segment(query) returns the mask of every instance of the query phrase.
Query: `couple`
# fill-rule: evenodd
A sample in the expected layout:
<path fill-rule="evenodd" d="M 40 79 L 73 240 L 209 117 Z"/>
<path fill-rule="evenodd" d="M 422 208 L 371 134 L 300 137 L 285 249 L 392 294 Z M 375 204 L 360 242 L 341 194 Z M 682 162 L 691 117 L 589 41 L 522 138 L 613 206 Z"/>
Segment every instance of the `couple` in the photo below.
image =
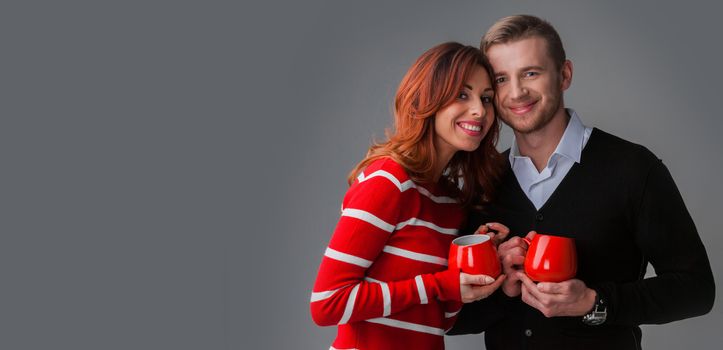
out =
<path fill-rule="evenodd" d="M 342 214 L 321 263 L 311 298 L 311 315 L 318 325 L 339 325 L 332 349 L 444 349 L 444 334 L 485 333 L 486 349 L 640 349 L 641 341 L 640 324 L 659 324 L 704 314 L 712 308 L 715 285 L 706 252 L 671 175 L 661 161 L 645 148 L 583 124 L 574 110 L 564 108 L 563 92 L 571 86 L 573 67 L 553 26 L 537 17 L 524 15 L 502 18 L 482 37 L 481 50 L 455 43 L 441 44 L 424 53 L 404 76 L 395 98 L 395 128 L 386 142 L 372 146 L 364 160 L 349 174 L 350 187 L 342 203 Z M 532 237 L 536 231 L 574 237 L 579 255 L 577 278 L 559 283 L 534 283 L 521 270 L 527 246 L 521 237 Z M 446 268 L 450 243 L 458 234 L 489 234 L 497 244 L 504 273 L 496 279 L 482 275 L 470 275 Z M 499 131 L 497 116 L 515 131 L 513 148 L 501 155 L 495 149 Z M 657 277 L 644 278 L 648 262 L 654 266 Z"/>

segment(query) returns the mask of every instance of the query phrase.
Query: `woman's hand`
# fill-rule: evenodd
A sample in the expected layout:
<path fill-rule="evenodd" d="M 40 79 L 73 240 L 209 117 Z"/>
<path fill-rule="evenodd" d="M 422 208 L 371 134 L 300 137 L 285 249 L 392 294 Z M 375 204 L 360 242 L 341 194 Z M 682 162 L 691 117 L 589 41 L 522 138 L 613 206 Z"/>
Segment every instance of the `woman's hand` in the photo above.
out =
<path fill-rule="evenodd" d="M 474 234 L 486 234 L 491 237 L 492 241 L 496 248 L 506 238 L 510 231 L 508 227 L 500 223 L 495 222 L 491 222 L 480 226 Z"/>
<path fill-rule="evenodd" d="M 468 303 L 480 300 L 486 298 L 492 294 L 495 290 L 499 288 L 506 277 L 504 274 L 499 276 L 496 280 L 489 276 L 485 275 L 471 275 L 460 271 L 460 285 L 461 301 L 464 303 Z"/>

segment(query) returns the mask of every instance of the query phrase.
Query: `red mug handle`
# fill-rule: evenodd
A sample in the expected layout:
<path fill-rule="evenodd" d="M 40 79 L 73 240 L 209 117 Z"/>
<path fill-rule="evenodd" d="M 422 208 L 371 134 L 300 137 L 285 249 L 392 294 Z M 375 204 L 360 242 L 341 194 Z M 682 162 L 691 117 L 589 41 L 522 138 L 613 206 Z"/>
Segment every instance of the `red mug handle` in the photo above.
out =
<path fill-rule="evenodd" d="M 522 240 L 526 243 L 527 243 L 528 246 L 531 245 L 531 240 L 526 237 L 523 237 Z"/>

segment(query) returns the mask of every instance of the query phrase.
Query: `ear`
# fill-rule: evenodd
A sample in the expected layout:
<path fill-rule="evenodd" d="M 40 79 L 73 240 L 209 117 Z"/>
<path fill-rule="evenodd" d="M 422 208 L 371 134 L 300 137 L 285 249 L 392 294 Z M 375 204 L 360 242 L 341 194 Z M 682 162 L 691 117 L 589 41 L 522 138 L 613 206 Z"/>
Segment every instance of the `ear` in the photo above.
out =
<path fill-rule="evenodd" d="M 573 66 L 571 61 L 566 59 L 563 63 L 561 70 L 561 90 L 563 91 L 567 90 L 570 86 L 572 82 L 573 70 Z"/>

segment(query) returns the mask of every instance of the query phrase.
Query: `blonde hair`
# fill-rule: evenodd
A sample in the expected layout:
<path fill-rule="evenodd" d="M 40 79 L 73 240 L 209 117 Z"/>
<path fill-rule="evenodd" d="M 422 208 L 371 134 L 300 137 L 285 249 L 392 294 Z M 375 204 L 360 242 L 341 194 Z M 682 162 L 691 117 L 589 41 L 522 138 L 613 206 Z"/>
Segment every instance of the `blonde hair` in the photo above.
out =
<path fill-rule="evenodd" d="M 539 37 L 544 39 L 547 44 L 548 52 L 556 65 L 557 70 L 561 68 L 566 59 L 565 51 L 558 33 L 550 23 L 538 17 L 530 15 L 515 15 L 502 18 L 492 25 L 483 37 L 480 46 L 481 49 L 485 54 L 491 45 L 501 44 L 533 37 Z"/>

